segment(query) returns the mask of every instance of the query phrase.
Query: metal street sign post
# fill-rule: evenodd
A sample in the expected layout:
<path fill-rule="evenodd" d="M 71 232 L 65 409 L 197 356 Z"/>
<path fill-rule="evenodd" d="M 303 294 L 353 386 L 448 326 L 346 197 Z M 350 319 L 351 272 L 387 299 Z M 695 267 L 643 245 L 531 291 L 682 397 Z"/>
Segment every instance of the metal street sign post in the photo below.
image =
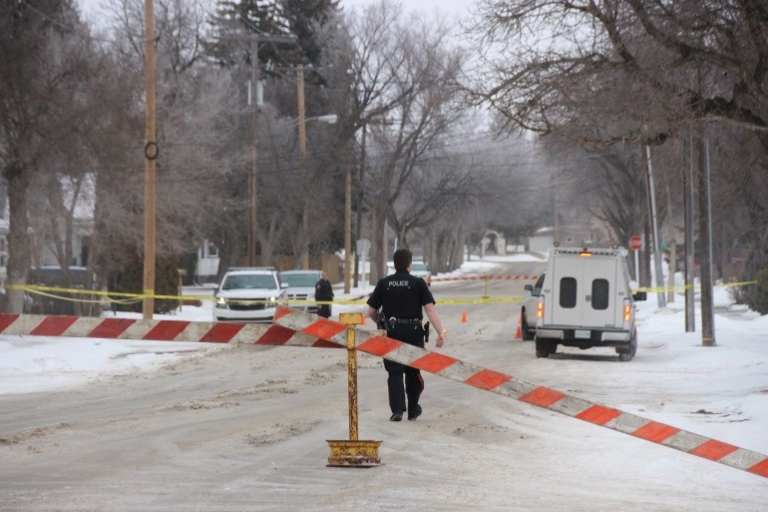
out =
<path fill-rule="evenodd" d="M 630 237 L 629 242 L 629 248 L 634 251 L 635 273 L 635 280 L 639 283 L 639 252 L 642 247 L 642 236 L 635 235 Z"/>

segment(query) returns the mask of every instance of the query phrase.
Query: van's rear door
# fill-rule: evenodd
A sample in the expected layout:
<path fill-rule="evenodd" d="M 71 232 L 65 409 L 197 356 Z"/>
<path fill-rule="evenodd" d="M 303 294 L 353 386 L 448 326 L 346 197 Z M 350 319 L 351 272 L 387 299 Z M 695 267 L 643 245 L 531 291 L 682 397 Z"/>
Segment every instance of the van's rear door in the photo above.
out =
<path fill-rule="evenodd" d="M 616 288 L 619 271 L 616 258 L 608 255 L 579 256 L 579 255 L 558 256 L 553 262 L 552 305 L 545 313 L 549 318 L 547 323 L 558 325 L 567 325 L 587 327 L 609 327 L 615 325 L 616 311 Z"/>
<path fill-rule="evenodd" d="M 621 308 L 622 304 L 617 304 L 617 287 L 623 278 L 617 273 L 620 271 L 617 259 L 613 256 L 593 255 L 587 259 L 583 259 L 583 282 L 584 306 L 582 310 L 582 318 L 581 325 L 600 328 L 616 326 L 617 313 Z"/>

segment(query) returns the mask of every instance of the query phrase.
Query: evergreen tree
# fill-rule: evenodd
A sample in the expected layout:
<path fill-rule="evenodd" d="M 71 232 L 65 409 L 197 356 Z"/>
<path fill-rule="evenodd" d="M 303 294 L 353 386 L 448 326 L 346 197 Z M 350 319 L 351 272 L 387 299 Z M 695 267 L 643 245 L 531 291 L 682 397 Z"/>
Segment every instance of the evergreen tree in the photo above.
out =
<path fill-rule="evenodd" d="M 210 20 L 213 30 L 213 40 L 206 43 L 207 52 L 216 62 L 223 66 L 234 66 L 241 62 L 250 65 L 250 53 L 241 54 L 243 45 L 232 44 L 231 36 L 235 35 L 256 34 L 264 36 L 264 43 L 260 44 L 258 52 L 259 61 L 263 63 L 270 62 L 277 66 L 318 65 L 321 59 L 322 50 L 316 39 L 316 28 L 327 23 L 339 9 L 338 0 L 217 0 L 215 13 Z M 268 36 L 292 36 L 296 38 L 296 43 L 272 43 L 268 41 Z M 267 67 L 264 73 L 270 73 Z"/>

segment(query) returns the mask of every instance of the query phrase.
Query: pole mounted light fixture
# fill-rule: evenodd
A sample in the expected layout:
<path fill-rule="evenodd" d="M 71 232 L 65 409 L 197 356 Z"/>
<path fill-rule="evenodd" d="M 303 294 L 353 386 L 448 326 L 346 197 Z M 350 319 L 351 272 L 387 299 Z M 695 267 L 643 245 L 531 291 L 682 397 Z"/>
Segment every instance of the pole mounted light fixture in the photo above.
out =
<path fill-rule="evenodd" d="M 307 122 L 315 120 L 319 122 L 330 124 L 335 124 L 339 117 L 335 114 L 330 114 L 328 115 L 324 115 L 313 117 L 306 119 Z"/>

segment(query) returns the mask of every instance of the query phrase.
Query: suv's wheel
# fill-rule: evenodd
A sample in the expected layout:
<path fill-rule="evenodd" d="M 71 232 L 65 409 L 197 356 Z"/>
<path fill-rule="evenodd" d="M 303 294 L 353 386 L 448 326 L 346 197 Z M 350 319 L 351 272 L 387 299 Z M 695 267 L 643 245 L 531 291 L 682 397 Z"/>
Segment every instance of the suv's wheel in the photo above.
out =
<path fill-rule="evenodd" d="M 524 311 L 521 315 L 521 320 L 520 324 L 521 326 L 521 330 L 522 340 L 526 341 L 530 341 L 534 339 L 534 334 L 530 333 L 529 326 L 527 323 Z"/>
<path fill-rule="evenodd" d="M 536 339 L 535 343 L 536 345 L 536 358 L 545 358 L 549 357 L 550 353 L 554 353 L 557 347 L 556 343 L 546 340 Z"/>

